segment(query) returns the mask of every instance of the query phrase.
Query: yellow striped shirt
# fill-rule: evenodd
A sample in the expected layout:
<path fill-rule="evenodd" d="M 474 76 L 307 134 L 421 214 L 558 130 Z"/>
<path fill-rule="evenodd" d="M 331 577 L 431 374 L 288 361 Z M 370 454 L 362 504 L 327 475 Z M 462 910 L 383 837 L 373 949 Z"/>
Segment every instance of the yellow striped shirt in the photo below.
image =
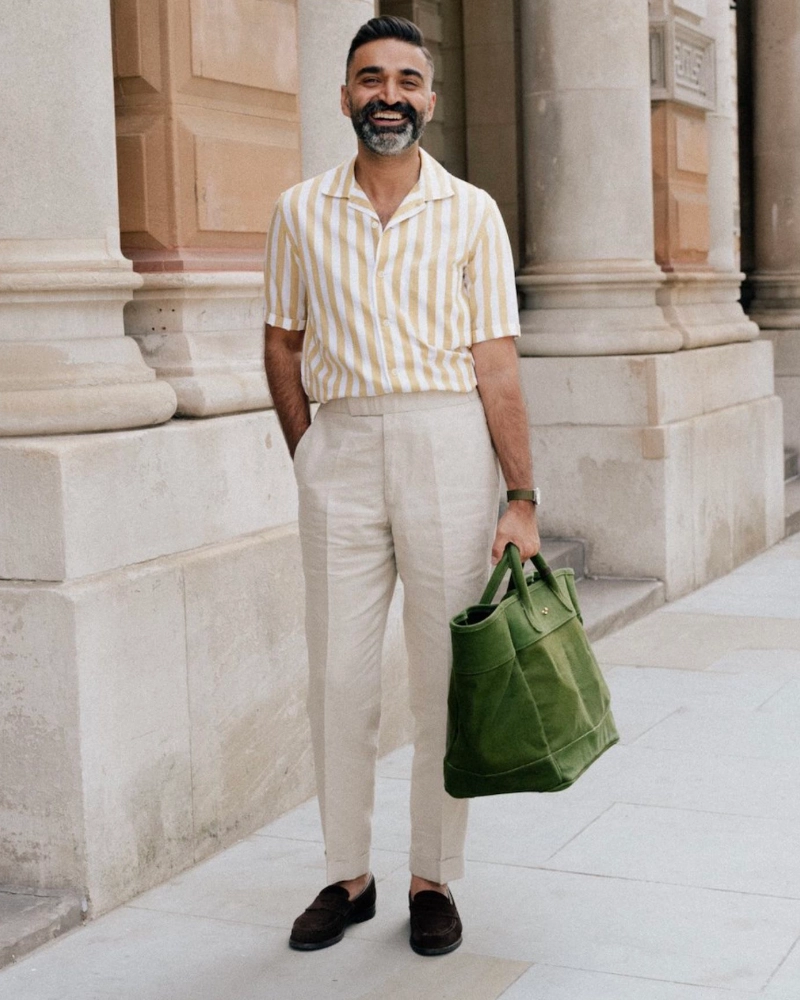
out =
<path fill-rule="evenodd" d="M 336 398 L 434 390 L 469 391 L 477 385 L 470 345 L 493 338 L 520 335 L 512 252 L 497 203 L 485 192 L 452 176 L 423 150 L 419 181 L 405 198 L 385 228 L 354 176 L 354 160 L 291 188 L 280 196 L 271 219 L 265 256 L 266 324 L 289 330 L 304 330 L 302 381 L 309 398 L 323 403 Z"/>

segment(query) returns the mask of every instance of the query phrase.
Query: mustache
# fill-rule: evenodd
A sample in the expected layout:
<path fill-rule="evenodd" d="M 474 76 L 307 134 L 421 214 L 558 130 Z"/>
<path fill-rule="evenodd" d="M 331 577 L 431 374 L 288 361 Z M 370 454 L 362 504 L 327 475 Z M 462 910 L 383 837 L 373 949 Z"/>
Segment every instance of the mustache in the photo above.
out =
<path fill-rule="evenodd" d="M 376 99 L 367 103 L 361 110 L 359 116 L 362 120 L 366 120 L 370 115 L 380 111 L 389 111 L 404 114 L 414 126 L 417 120 L 417 114 L 411 105 L 403 102 L 399 102 L 392 106 L 380 100 Z"/>

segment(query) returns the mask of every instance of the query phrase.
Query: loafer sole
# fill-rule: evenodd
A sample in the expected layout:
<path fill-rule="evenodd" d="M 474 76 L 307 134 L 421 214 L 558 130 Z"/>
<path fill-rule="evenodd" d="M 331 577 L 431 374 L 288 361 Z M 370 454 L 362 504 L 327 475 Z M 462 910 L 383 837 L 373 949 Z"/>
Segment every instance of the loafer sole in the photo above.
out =
<path fill-rule="evenodd" d="M 304 951 L 318 950 L 334 945 L 343 939 L 347 927 L 353 924 L 364 922 L 373 918 L 376 913 L 376 907 L 372 906 L 371 908 L 361 913 L 350 918 L 343 929 L 337 935 L 319 942 L 298 942 L 289 937 L 289 944 L 292 949 Z"/>
<path fill-rule="evenodd" d="M 424 956 L 435 956 L 449 953 L 457 949 L 462 943 L 464 937 L 460 937 L 458 940 L 451 944 L 438 948 L 426 948 L 418 945 L 410 938 L 410 945 L 413 951 L 418 954 Z"/>

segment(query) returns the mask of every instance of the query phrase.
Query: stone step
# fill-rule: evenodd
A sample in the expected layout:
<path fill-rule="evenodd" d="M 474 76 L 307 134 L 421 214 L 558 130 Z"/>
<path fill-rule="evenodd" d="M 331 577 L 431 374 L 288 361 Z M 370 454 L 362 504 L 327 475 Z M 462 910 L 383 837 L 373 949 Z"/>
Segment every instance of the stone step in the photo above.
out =
<path fill-rule="evenodd" d="M 791 448 L 784 448 L 784 477 L 787 482 L 792 480 L 798 477 L 800 470 L 798 463 L 798 450 Z"/>
<path fill-rule="evenodd" d="M 585 545 L 582 540 L 576 539 L 542 538 L 541 553 L 552 570 L 569 567 L 574 570 L 576 580 L 583 578 L 585 574 Z"/>
<path fill-rule="evenodd" d="M 662 605 L 665 600 L 663 582 L 656 580 L 636 580 L 617 578 L 585 578 L 585 543 L 579 539 L 543 538 L 542 543 L 542 553 L 552 569 L 571 567 L 575 572 L 578 597 L 587 633 L 590 639 L 596 640 L 626 625 Z"/>
<path fill-rule="evenodd" d="M 77 895 L 70 892 L 27 888 L 0 887 L 0 968 L 13 962 L 54 938 L 81 924 L 83 914 L 81 900 Z"/>
<path fill-rule="evenodd" d="M 786 482 L 785 491 L 785 532 L 787 536 L 796 533 L 800 531 L 800 476 Z"/>
<path fill-rule="evenodd" d="M 627 625 L 663 605 L 665 601 L 665 590 L 663 582 L 656 580 L 637 580 L 613 578 L 587 578 L 578 582 L 576 589 L 586 631 L 589 638 L 595 641 Z"/>

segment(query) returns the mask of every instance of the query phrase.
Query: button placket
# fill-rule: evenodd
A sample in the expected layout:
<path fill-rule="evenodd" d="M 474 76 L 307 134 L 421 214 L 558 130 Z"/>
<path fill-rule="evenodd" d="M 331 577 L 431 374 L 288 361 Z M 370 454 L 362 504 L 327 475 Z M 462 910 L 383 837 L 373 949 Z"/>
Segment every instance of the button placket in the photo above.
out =
<path fill-rule="evenodd" d="M 379 320 L 379 334 L 376 338 L 376 353 L 379 359 L 381 378 L 386 389 L 391 383 L 391 375 L 389 371 L 385 344 L 381 332 L 386 333 L 389 325 L 388 318 L 384 315 L 386 303 L 385 294 L 385 289 L 380 287 L 378 279 L 383 278 L 385 272 L 382 258 L 385 243 L 384 238 L 385 230 L 381 230 L 375 246 L 371 282 L 371 298 L 374 304 L 374 312 L 376 320 Z"/>

